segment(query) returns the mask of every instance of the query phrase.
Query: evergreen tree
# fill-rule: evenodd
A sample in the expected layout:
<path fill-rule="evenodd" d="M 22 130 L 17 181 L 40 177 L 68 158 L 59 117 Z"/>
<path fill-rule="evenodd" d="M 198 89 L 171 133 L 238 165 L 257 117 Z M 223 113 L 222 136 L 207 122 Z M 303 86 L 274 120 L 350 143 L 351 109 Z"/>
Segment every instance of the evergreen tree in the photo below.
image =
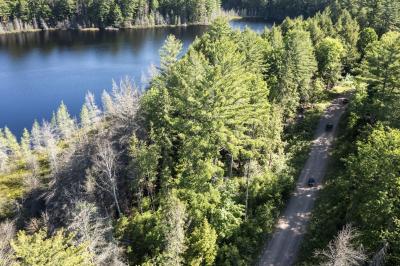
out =
<path fill-rule="evenodd" d="M 80 122 L 81 128 L 86 129 L 90 127 L 91 125 L 89 112 L 87 107 L 85 106 L 87 105 L 83 105 L 80 114 Z"/>
<path fill-rule="evenodd" d="M 372 43 L 378 40 L 378 36 L 373 28 L 367 27 L 368 28 L 364 28 L 360 33 L 360 37 L 357 43 L 357 48 L 361 55 L 361 58 L 364 58 L 367 46 Z"/>
<path fill-rule="evenodd" d="M 32 127 L 31 134 L 31 140 L 32 146 L 35 151 L 39 150 L 41 148 L 42 142 L 41 131 L 39 123 L 35 120 Z"/>
<path fill-rule="evenodd" d="M 58 127 L 60 137 L 64 139 L 69 139 L 72 135 L 75 129 L 75 123 L 68 112 L 66 105 L 62 102 L 56 114 L 57 129 Z"/>
<path fill-rule="evenodd" d="M 316 55 L 318 63 L 318 68 L 320 75 L 323 79 L 329 88 L 332 88 L 337 82 L 340 78 L 342 70 L 342 60 L 344 53 L 344 48 L 340 40 L 335 39 L 328 37 L 321 41 L 321 42 L 317 47 L 316 51 Z"/>
<path fill-rule="evenodd" d="M 378 127 L 371 134 L 367 140 L 357 143 L 357 149 L 354 155 L 347 159 L 349 181 L 353 186 L 351 196 L 351 212 L 348 212 L 347 217 L 356 224 L 361 231 L 360 239 L 367 249 L 371 251 L 375 251 L 381 248 L 381 243 L 388 242 L 391 249 L 385 262 L 390 265 L 396 265 L 400 263 L 399 255 L 400 253 L 400 248 L 397 244 L 400 240 L 399 232 L 400 228 L 399 220 L 400 214 L 399 206 L 400 198 L 400 188 L 398 184 L 400 169 L 400 165 L 392 162 L 400 160 L 400 130 Z"/>
<path fill-rule="evenodd" d="M 193 244 L 190 247 L 190 255 L 191 253 L 190 265 L 214 265 L 215 258 L 217 253 L 217 233 L 208 222 L 205 218 L 203 222 L 199 227 L 195 228 L 191 236 L 191 240 L 189 241 Z"/>
<path fill-rule="evenodd" d="M 5 172 L 7 169 L 8 163 L 9 157 L 8 159 L 8 154 L 7 141 L 4 135 L 3 129 L 0 128 L 0 173 Z"/>
<path fill-rule="evenodd" d="M 4 132 L 6 140 L 9 153 L 15 158 L 20 158 L 21 153 L 21 149 L 16 137 L 15 136 L 9 129 L 8 127 L 5 127 Z"/>
<path fill-rule="evenodd" d="M 23 134 L 21 140 L 21 150 L 24 155 L 25 159 L 26 158 L 31 154 L 31 137 L 29 131 L 25 128 L 24 127 Z"/>
<path fill-rule="evenodd" d="M 280 82 L 280 90 L 277 99 L 283 106 L 285 114 L 290 117 L 296 110 L 300 102 L 304 103 L 309 101 L 312 89 L 311 85 L 312 85 L 311 81 L 314 76 L 317 69 L 317 63 L 315 57 L 312 43 L 308 32 L 301 30 L 290 30 L 285 37 L 284 42 L 285 44 L 283 58 L 283 66 L 279 84 Z"/>
<path fill-rule="evenodd" d="M 184 205 L 176 196 L 172 195 L 167 198 L 166 204 L 163 210 L 163 219 L 165 223 L 163 226 L 164 242 L 165 247 L 161 257 L 157 259 L 164 265 L 171 266 L 177 266 L 182 265 L 183 261 L 183 255 L 186 250 L 185 239 L 185 222 L 187 218 L 186 209 Z"/>
<path fill-rule="evenodd" d="M 85 100 L 85 105 L 87 109 L 89 116 L 89 120 L 91 125 L 93 125 L 100 121 L 100 116 L 101 112 L 96 103 L 94 95 L 90 92 L 89 91 L 86 95 Z"/>
<path fill-rule="evenodd" d="M 11 245 L 15 253 L 16 259 L 23 265 L 38 265 L 49 266 L 54 265 L 77 266 L 85 266 L 94 265 L 91 263 L 92 255 L 87 250 L 86 244 L 75 245 L 72 240 L 72 236 L 64 236 L 64 232 L 62 230 L 57 232 L 53 237 L 47 237 L 45 231 L 41 230 L 33 235 L 28 235 L 23 231 L 19 232 L 15 241 L 12 241 Z"/>
<path fill-rule="evenodd" d="M 376 90 L 380 92 L 383 97 L 391 97 L 398 94 L 400 91 L 400 33 L 396 32 L 389 32 L 382 36 L 381 40 L 374 42 L 367 48 L 362 67 L 364 80 L 372 87 Z"/>
<path fill-rule="evenodd" d="M 354 67 L 359 58 L 357 47 L 357 42 L 359 39 L 359 26 L 356 20 L 352 18 L 349 12 L 345 10 L 340 15 L 336 24 L 337 33 L 345 47 L 344 64 L 345 69 L 348 73 Z"/>
<path fill-rule="evenodd" d="M 182 43 L 176 39 L 174 35 L 169 35 L 166 40 L 164 45 L 160 51 L 160 55 L 161 63 L 160 62 L 161 71 L 165 72 L 166 71 L 178 60 L 178 56 L 182 49 Z"/>
<path fill-rule="evenodd" d="M 103 91 L 102 96 L 102 102 L 103 108 L 105 115 L 113 113 L 115 111 L 114 109 L 114 105 L 113 101 L 111 97 L 107 91 Z"/>

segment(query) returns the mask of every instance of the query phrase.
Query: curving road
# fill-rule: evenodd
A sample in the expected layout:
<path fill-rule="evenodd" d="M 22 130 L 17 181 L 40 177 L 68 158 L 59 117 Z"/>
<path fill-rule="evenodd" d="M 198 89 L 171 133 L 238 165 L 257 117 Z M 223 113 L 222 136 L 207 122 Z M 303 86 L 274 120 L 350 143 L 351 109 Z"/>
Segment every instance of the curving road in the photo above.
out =
<path fill-rule="evenodd" d="M 325 112 L 318 125 L 310 154 L 308 159 L 300 175 L 294 192 L 288 202 L 286 208 L 279 219 L 275 231 L 268 241 L 260 259 L 258 265 L 263 266 L 289 266 L 294 264 L 303 238 L 307 228 L 308 221 L 316 199 L 317 192 L 321 187 L 320 185 L 324 177 L 326 170 L 329 157 L 329 151 L 332 145 L 341 116 L 347 107 L 341 103 L 343 98 L 336 98 Z M 310 177 L 314 178 L 318 185 L 312 189 L 307 186 L 307 182 Z M 326 131 L 326 123 L 332 123 L 335 127 L 330 131 Z"/>

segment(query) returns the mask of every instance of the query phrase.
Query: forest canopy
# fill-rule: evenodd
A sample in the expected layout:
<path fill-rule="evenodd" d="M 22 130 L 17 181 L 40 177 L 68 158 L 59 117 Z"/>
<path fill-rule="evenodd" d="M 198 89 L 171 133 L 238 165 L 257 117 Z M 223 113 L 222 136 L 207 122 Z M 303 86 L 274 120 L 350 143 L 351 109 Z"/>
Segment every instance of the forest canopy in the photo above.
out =
<path fill-rule="evenodd" d="M 360 234 L 348 237 L 348 245 L 366 248 L 362 258 L 374 262 L 382 249 L 388 265 L 399 265 L 399 172 L 400 64 L 399 1 L 341 1 L 313 3 L 293 1 L 282 10 L 284 16 L 296 16 L 299 11 L 304 17 L 288 18 L 259 34 L 247 29 L 240 31 L 233 30 L 226 19 L 215 19 L 204 35 L 196 39 L 182 57 L 182 42 L 170 35 L 160 51 L 160 63 L 145 91 L 138 90 L 129 79 L 113 84 L 112 91 L 103 93 L 100 106 L 91 92 L 87 94 L 78 120 L 71 116 L 66 105 L 62 102 L 50 121 L 37 122 L 18 139 L 8 128 L 0 129 L 0 178 L 7 181 L 5 196 L 0 198 L 0 234 L 5 236 L 0 246 L 0 263 L 47 264 L 47 256 L 55 256 L 61 265 L 166 265 L 247 265 L 255 263 L 266 238 L 273 232 L 277 218 L 296 184 L 295 180 L 307 156 L 318 120 L 337 89 L 350 89 L 351 102 L 341 129 L 342 139 L 335 152 L 340 168 L 329 180 L 311 224 L 302 263 L 325 263 L 326 258 L 315 257 L 313 253 L 329 244 L 341 228 L 345 229 L 341 236 L 354 232 L 347 224 L 354 226 Z M 173 23 L 200 22 L 211 17 L 221 4 L 216 1 L 50 1 L 0 1 L 2 20 L 18 18 L 24 21 L 40 18 L 50 23 L 74 19 L 88 25 L 107 26 L 133 20 L 154 18 L 173 19 Z M 288 1 L 240 1 L 223 3 L 238 9 L 263 7 L 258 11 L 264 16 Z"/>

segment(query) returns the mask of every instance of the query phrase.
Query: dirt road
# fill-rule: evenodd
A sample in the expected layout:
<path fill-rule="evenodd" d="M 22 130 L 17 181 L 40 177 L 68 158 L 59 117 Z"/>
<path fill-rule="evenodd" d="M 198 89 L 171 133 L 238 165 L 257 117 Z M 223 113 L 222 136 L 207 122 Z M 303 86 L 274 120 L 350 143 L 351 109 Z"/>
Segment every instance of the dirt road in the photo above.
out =
<path fill-rule="evenodd" d="M 296 188 L 279 220 L 275 231 L 269 240 L 263 252 L 258 264 L 264 266 L 289 266 L 295 263 L 302 239 L 303 239 L 310 216 L 312 210 L 316 199 L 316 195 L 325 174 L 329 156 L 329 151 L 333 142 L 341 115 L 344 113 L 346 106 L 342 104 L 342 98 L 338 98 L 332 102 L 332 104 L 325 112 L 318 125 L 310 154 L 308 159 L 298 179 Z M 317 186 L 313 188 L 308 187 L 307 182 L 310 177 L 314 178 L 317 182 Z M 331 122 L 334 126 L 332 131 L 326 131 L 326 124 Z"/>

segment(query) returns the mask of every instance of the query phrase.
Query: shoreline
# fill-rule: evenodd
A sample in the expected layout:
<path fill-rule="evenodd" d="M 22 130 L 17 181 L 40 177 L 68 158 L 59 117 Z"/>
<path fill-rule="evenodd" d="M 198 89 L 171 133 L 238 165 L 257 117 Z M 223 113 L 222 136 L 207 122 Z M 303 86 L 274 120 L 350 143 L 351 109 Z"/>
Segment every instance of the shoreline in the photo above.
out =
<path fill-rule="evenodd" d="M 63 31 L 73 30 L 76 31 L 87 32 L 110 31 L 114 31 L 134 29 L 141 29 L 164 28 L 181 28 L 193 26 L 208 26 L 213 22 L 198 22 L 194 23 L 191 23 L 178 25 L 174 24 L 156 25 L 133 25 L 129 27 L 121 27 L 115 28 L 110 26 L 105 28 L 96 27 L 78 28 L 73 27 L 69 28 L 57 28 L 53 27 L 46 29 L 31 29 L 14 31 L 6 31 L 0 32 L 0 36 L 4 35 L 13 34 L 25 33 L 38 32 Z M 229 16 L 228 21 L 240 20 L 245 19 L 252 19 L 268 21 L 262 17 L 240 16 Z"/>

